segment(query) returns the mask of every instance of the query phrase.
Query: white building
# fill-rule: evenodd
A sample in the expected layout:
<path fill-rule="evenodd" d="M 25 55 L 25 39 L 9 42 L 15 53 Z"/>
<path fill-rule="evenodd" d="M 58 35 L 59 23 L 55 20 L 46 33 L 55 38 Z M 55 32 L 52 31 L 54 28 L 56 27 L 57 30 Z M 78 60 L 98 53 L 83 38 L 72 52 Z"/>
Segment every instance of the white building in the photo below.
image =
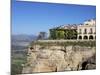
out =
<path fill-rule="evenodd" d="M 78 31 L 77 39 L 80 40 L 92 40 L 90 39 L 95 40 L 96 38 L 96 20 L 92 19 L 87 21 L 86 21 L 82 24 L 77 26 L 77 33 Z"/>

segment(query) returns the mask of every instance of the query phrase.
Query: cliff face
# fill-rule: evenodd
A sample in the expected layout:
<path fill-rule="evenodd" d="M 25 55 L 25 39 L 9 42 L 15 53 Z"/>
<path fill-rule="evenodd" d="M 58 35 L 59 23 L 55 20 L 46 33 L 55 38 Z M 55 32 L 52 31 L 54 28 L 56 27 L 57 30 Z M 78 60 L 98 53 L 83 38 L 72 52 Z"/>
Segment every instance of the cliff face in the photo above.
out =
<path fill-rule="evenodd" d="M 30 46 L 28 50 L 27 63 L 24 65 L 22 73 L 28 73 L 43 72 L 50 72 L 65 71 L 82 70 L 95 69 L 96 67 L 96 62 L 95 57 L 96 51 L 95 47 L 89 47 L 73 46 L 56 46 L 54 45 L 50 46 L 34 45 L 31 47 Z"/>

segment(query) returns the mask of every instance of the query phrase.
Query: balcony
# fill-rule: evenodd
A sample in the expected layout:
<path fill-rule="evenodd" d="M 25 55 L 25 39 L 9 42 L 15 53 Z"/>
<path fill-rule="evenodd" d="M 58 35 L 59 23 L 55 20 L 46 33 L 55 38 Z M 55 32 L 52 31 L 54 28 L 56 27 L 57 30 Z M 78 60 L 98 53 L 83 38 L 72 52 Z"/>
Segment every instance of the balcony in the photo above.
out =
<path fill-rule="evenodd" d="M 89 32 L 88 34 L 93 34 L 93 32 Z"/>
<path fill-rule="evenodd" d="M 82 33 L 85 34 L 87 34 L 87 32 Z"/>

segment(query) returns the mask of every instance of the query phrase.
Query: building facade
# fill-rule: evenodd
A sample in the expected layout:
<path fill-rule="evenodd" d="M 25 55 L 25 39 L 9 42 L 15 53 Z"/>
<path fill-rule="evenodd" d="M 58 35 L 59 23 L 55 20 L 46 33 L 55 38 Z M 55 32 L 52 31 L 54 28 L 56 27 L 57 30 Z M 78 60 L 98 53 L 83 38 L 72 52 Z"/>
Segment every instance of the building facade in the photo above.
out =
<path fill-rule="evenodd" d="M 56 38 L 63 39 L 69 39 L 82 40 L 95 40 L 96 38 L 96 20 L 94 19 L 90 19 L 92 20 L 88 20 L 83 23 L 84 24 L 78 24 L 80 25 L 76 24 L 69 25 L 71 24 L 64 25 L 57 27 L 54 28 L 49 30 L 50 32 L 50 37 L 53 39 L 58 39 Z"/>
<path fill-rule="evenodd" d="M 96 38 L 96 20 L 95 19 L 91 19 L 91 20 L 86 21 L 82 24 L 77 26 L 77 30 L 78 34 L 77 36 L 77 40 L 95 40 Z"/>

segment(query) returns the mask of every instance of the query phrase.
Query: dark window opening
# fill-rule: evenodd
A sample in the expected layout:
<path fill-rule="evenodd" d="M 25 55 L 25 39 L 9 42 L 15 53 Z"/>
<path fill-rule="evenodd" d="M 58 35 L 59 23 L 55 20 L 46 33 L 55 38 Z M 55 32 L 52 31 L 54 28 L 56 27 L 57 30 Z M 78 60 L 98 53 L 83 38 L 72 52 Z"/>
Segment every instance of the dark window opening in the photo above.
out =
<path fill-rule="evenodd" d="M 93 38 L 92 34 L 90 37 L 89 35 L 89 39 L 93 39 Z"/>
<path fill-rule="evenodd" d="M 79 36 L 79 39 L 82 39 L 82 36 Z"/>
<path fill-rule="evenodd" d="M 86 36 L 84 36 L 84 39 L 88 39 L 88 37 Z"/>

